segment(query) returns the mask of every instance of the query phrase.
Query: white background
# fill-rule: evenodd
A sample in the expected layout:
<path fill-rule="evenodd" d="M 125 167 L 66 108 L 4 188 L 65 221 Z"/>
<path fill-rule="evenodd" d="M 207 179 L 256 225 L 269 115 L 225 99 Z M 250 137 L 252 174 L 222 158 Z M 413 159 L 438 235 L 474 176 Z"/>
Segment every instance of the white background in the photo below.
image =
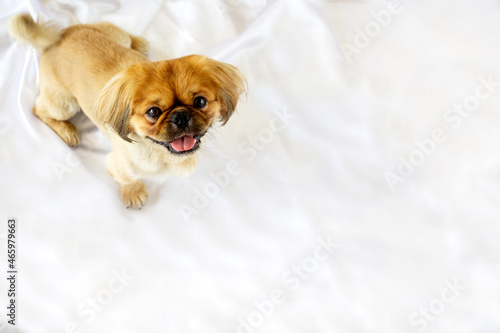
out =
<path fill-rule="evenodd" d="M 500 2 L 496 0 L 372 1 L 271 0 L 71 1 L 25 1 L 3 0 L 0 6 L 0 210 L 2 251 L 0 268 L 6 273 L 6 221 L 10 216 L 18 219 L 18 332 L 204 332 L 321 332 L 372 333 L 455 332 L 493 333 L 500 331 L 500 70 Z M 73 121 L 82 133 L 82 146 L 72 150 L 30 112 L 37 94 L 37 53 L 8 39 L 7 22 L 13 14 L 26 11 L 43 19 L 51 19 L 63 27 L 73 24 L 109 21 L 150 41 L 152 61 L 197 53 L 236 65 L 248 79 L 250 91 L 226 126 L 214 129 L 205 142 L 196 173 L 186 179 L 147 180 L 151 195 L 147 206 L 139 211 L 125 209 L 118 195 L 117 184 L 107 175 L 103 164 L 110 145 L 82 114 Z M 1 309 L 7 305 L 5 278 L 0 279 Z M 8 331 L 4 309 L 0 314 L 0 331 Z M 336 245 L 327 251 L 319 246 L 328 240 Z M 115 275 L 127 276 L 121 283 Z"/>

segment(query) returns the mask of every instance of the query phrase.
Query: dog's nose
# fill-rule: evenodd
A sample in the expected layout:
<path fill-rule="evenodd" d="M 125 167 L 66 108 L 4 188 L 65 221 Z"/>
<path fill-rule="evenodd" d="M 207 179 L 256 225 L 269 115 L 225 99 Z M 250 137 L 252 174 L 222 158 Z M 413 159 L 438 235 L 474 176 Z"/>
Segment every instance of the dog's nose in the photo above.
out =
<path fill-rule="evenodd" d="M 187 127 L 191 118 L 191 116 L 189 112 L 185 110 L 181 110 L 172 114 L 171 118 L 171 122 L 176 125 L 179 129 L 182 129 Z"/>

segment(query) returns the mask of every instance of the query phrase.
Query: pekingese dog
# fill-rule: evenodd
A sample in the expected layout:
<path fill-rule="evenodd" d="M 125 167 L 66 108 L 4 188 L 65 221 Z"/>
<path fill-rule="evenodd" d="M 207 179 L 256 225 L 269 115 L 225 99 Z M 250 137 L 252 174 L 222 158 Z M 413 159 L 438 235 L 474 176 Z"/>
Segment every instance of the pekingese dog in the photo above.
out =
<path fill-rule="evenodd" d="M 131 35 L 111 23 L 74 25 L 62 30 L 46 23 L 35 22 L 28 13 L 12 17 L 8 28 L 12 37 L 33 46 L 41 52 L 40 65 L 40 92 L 32 112 L 44 122 L 67 144 L 72 147 L 79 145 L 79 134 L 76 128 L 69 120 L 81 109 L 111 141 L 114 150 L 107 156 L 107 170 L 119 184 L 121 198 L 127 207 L 141 208 L 147 201 L 148 191 L 141 178 L 165 173 L 184 176 L 193 172 L 197 162 L 197 151 L 205 134 L 218 119 L 225 124 L 234 112 L 240 95 L 245 91 L 245 79 L 236 67 L 198 55 L 193 55 L 171 60 L 152 62 L 147 58 L 148 42 L 141 37 Z"/>

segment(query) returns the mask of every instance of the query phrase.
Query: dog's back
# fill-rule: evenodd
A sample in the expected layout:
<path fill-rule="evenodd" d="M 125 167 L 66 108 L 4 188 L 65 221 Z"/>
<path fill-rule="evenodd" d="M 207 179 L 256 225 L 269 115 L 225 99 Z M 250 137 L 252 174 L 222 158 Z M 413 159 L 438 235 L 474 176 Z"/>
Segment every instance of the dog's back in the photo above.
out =
<path fill-rule="evenodd" d="M 148 61 L 145 55 L 148 50 L 148 42 L 141 37 L 131 35 L 111 23 L 83 24 L 72 25 L 64 30 L 49 22 L 34 21 L 30 14 L 26 13 L 13 16 L 9 23 L 9 32 L 12 37 L 24 43 L 31 45 L 42 53 L 40 61 L 41 90 L 48 89 L 61 91 L 63 87 L 69 90 L 73 96 L 79 100 L 80 106 L 87 114 L 91 111 L 90 102 L 95 102 L 89 98 L 83 98 L 83 94 L 95 96 L 109 79 L 116 73 L 126 68 L 134 63 Z"/>
<path fill-rule="evenodd" d="M 13 16 L 9 22 L 9 33 L 13 38 L 26 44 L 32 45 L 36 49 L 42 53 L 50 47 L 63 39 L 73 39 L 75 45 L 79 44 L 84 50 L 82 51 L 95 49 L 102 50 L 111 50 L 114 43 L 127 49 L 132 49 L 137 51 L 145 57 L 137 56 L 133 58 L 139 58 L 143 61 L 147 61 L 146 56 L 149 48 L 148 43 L 144 38 L 131 35 L 113 24 L 105 22 L 94 24 L 78 24 L 62 30 L 52 23 L 48 22 L 34 21 L 30 14 L 25 13 Z M 100 41 L 104 45 L 94 45 Z M 68 38 L 68 35 L 74 35 L 74 38 Z M 122 56 L 122 54 L 110 56 Z M 97 37 L 99 34 L 101 38 Z"/>
<path fill-rule="evenodd" d="M 140 37 L 131 35 L 111 23 L 85 24 L 77 24 L 62 30 L 50 23 L 37 22 L 28 14 L 21 14 L 13 17 L 9 23 L 9 32 L 12 37 L 35 48 L 41 52 L 40 63 L 40 94 L 37 99 L 33 111 L 35 115 L 46 123 L 70 146 L 76 146 L 79 142 L 79 136 L 75 127 L 68 121 L 81 109 L 96 123 L 96 113 L 95 106 L 96 100 L 105 84 L 116 74 L 134 63 L 149 61 L 145 55 L 148 45 L 147 41 Z"/>

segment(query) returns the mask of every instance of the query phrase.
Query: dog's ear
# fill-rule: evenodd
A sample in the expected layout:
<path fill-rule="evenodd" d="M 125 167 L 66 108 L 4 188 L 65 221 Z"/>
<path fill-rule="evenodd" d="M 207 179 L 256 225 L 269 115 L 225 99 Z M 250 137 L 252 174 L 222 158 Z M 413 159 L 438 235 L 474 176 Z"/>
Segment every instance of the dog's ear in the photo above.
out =
<path fill-rule="evenodd" d="M 132 91 L 132 83 L 127 78 L 126 72 L 120 72 L 110 79 L 103 88 L 98 99 L 96 107 L 96 114 L 99 121 L 105 127 L 112 130 L 124 140 L 128 142 L 133 142 L 128 136 L 133 131 L 129 124 L 129 120 L 132 110 L 131 111 Z"/>
<path fill-rule="evenodd" d="M 244 77 L 241 73 L 235 66 L 210 59 L 207 59 L 210 69 L 210 74 L 215 82 L 218 86 L 219 90 L 218 96 L 221 107 L 219 118 L 223 125 L 225 125 L 235 110 L 240 96 L 242 93 L 246 93 L 247 87 L 247 83 Z"/>

